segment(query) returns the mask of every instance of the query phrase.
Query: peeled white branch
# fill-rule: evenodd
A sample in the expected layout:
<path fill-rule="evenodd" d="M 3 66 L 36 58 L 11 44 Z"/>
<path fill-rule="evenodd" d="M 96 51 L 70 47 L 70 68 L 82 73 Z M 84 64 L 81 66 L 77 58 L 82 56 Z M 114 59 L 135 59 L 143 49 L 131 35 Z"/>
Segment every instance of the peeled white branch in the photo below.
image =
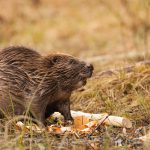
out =
<path fill-rule="evenodd" d="M 132 124 L 130 120 L 126 118 L 122 117 L 114 116 L 109 116 L 108 119 L 107 119 L 103 122 L 108 125 L 111 125 L 119 127 L 132 128 Z"/>
<path fill-rule="evenodd" d="M 104 122 L 104 124 L 115 126 L 119 127 L 132 128 L 132 122 L 128 119 L 123 117 L 113 116 L 108 116 L 108 117 Z M 100 114 L 96 114 L 86 113 L 79 111 L 71 111 L 71 114 L 73 118 L 81 116 L 83 116 L 91 120 L 91 121 L 94 120 L 100 121 L 100 122 L 104 120 L 108 114 L 106 113 Z M 62 118 L 62 115 L 60 113 L 56 112 L 53 114 L 53 117 Z"/>

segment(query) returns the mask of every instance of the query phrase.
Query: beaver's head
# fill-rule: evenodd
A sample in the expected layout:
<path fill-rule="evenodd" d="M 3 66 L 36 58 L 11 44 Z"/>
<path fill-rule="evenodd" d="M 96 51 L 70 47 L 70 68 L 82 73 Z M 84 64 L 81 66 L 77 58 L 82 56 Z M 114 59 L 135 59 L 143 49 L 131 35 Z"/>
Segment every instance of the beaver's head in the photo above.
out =
<path fill-rule="evenodd" d="M 93 70 L 94 69 L 92 64 L 89 64 L 74 57 L 69 55 L 61 54 L 53 54 L 55 55 L 51 55 L 46 58 L 48 63 L 46 64 L 50 66 L 50 71 L 52 71 L 53 78 L 54 77 L 57 81 L 58 85 L 63 89 L 73 90 L 81 87 L 86 84 L 87 78 L 89 78 L 92 76 Z"/>

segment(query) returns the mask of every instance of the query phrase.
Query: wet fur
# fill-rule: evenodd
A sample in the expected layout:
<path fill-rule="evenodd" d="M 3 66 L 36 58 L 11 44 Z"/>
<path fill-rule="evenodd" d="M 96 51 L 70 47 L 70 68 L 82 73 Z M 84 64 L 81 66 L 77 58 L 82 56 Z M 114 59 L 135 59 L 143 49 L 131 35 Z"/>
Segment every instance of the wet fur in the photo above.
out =
<path fill-rule="evenodd" d="M 22 47 L 9 47 L 0 51 L 0 118 L 8 116 L 25 114 L 26 111 L 30 104 L 29 112 L 37 119 L 43 123 L 44 123 L 46 118 L 51 114 L 56 111 L 61 112 L 64 116 L 65 120 L 72 120 L 70 112 L 70 98 L 72 91 L 78 88 L 82 85 L 78 85 L 79 81 L 81 83 L 87 78 L 90 77 L 92 73 L 89 71 L 87 71 L 86 65 L 87 64 L 71 56 L 63 54 L 51 54 L 47 56 L 42 56 L 34 50 L 28 48 Z M 85 77 L 79 74 L 85 74 Z M 83 86 L 85 83 L 83 82 Z"/>

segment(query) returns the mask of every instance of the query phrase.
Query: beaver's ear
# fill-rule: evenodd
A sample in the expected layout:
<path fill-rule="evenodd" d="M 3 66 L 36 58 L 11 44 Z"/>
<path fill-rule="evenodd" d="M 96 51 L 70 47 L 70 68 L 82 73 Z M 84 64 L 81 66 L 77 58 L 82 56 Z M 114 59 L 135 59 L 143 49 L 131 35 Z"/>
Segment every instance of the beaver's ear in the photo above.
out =
<path fill-rule="evenodd" d="M 58 56 L 53 56 L 51 57 L 50 57 L 48 62 L 49 62 L 48 66 L 50 67 L 54 65 L 59 63 L 60 59 L 60 57 Z"/>
<path fill-rule="evenodd" d="M 44 63 L 45 63 L 47 67 L 51 67 L 58 63 L 58 61 L 59 63 L 61 58 L 59 56 L 51 55 L 52 56 L 48 56 L 44 58 Z"/>

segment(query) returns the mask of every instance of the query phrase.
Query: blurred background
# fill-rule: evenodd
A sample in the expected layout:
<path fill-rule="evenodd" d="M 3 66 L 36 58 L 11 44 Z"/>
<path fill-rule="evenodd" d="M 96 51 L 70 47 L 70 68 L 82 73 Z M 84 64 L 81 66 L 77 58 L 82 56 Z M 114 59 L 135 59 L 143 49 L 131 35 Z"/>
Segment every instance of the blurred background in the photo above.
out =
<path fill-rule="evenodd" d="M 150 50 L 150 0 L 85 0 L 17 0 L 0 0 L 0 49 L 12 45 L 22 45 L 31 47 L 44 54 L 52 52 L 65 52 L 92 62 L 96 64 L 101 68 L 105 66 L 109 67 L 113 65 L 116 66 L 121 62 L 126 63 L 127 58 L 136 60 L 148 59 Z"/>

